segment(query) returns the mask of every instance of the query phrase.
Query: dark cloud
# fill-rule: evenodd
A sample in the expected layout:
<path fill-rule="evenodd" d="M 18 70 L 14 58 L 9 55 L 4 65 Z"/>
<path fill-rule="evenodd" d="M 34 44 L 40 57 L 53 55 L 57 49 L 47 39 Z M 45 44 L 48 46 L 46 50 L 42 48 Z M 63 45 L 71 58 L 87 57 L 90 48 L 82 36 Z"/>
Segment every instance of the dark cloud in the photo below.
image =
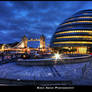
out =
<path fill-rule="evenodd" d="M 46 42 L 50 42 L 50 40 L 53 34 L 60 23 L 61 23 L 67 18 L 71 16 L 75 13 L 81 10 L 88 9 L 92 9 L 92 1 L 0 1 L 0 43 L 8 43 L 16 41 L 20 41 L 22 36 L 26 35 L 29 39 L 32 38 L 39 38 L 41 34 L 44 34 L 47 40 L 46 41 Z"/>

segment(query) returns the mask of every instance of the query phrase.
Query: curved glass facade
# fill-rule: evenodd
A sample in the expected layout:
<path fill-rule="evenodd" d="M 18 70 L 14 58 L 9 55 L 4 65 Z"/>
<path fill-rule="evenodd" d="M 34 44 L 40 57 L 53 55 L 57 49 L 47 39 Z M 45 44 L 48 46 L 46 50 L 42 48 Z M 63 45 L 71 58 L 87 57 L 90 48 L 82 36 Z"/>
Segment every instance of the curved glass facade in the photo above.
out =
<path fill-rule="evenodd" d="M 58 49 L 63 48 L 67 48 L 65 47 L 70 48 L 74 48 L 76 49 L 76 53 L 85 53 L 85 54 L 88 53 L 88 48 L 91 47 L 92 47 L 92 10 L 83 10 L 81 11 L 80 11 L 71 16 L 71 17 L 67 19 L 61 24 L 59 26 L 56 30 L 56 31 L 53 35 L 52 39 L 51 40 L 51 44 L 50 44 L 52 48 L 60 48 Z M 83 52 L 83 50 L 87 50 L 85 51 Z"/>

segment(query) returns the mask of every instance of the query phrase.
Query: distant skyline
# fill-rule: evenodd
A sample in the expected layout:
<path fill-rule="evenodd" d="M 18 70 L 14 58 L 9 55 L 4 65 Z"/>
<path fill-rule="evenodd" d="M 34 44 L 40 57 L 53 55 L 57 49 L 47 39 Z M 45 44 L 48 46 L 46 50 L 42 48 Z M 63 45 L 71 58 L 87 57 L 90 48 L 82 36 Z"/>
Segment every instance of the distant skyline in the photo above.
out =
<path fill-rule="evenodd" d="M 90 9 L 92 9 L 92 1 L 0 1 L 0 43 L 11 43 L 16 41 L 20 41 L 23 36 L 26 35 L 30 40 L 30 38 L 39 37 L 39 35 L 44 34 L 47 40 L 46 39 L 46 43 L 49 43 L 52 36 L 59 24 L 60 24 L 66 19 L 70 17 L 75 13 L 81 10 Z"/>

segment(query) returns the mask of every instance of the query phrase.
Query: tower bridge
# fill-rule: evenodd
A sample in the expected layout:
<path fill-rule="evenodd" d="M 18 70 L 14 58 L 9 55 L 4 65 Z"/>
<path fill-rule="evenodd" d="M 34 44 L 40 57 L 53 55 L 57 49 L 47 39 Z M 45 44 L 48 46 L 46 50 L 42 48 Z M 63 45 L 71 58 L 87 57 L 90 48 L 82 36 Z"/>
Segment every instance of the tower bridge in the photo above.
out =
<path fill-rule="evenodd" d="M 45 36 L 43 35 L 41 35 L 39 39 L 32 39 L 34 38 L 29 39 L 24 35 L 22 39 L 19 43 L 14 46 L 10 46 L 9 44 L 3 44 L 0 51 L 9 50 L 7 51 L 12 50 L 10 51 L 15 50 L 20 51 L 25 49 L 29 49 L 28 46 L 28 42 L 33 41 L 39 41 L 40 43 L 40 50 L 44 50 L 45 48 Z M 34 50 L 34 49 L 35 48 L 30 48 L 30 50 Z M 38 48 L 35 49 L 36 50 L 38 50 Z"/>
<path fill-rule="evenodd" d="M 41 49 L 45 48 L 45 36 L 43 35 L 40 36 L 40 39 L 32 39 L 34 38 L 28 39 L 24 34 L 24 37 L 23 37 L 21 42 L 16 46 L 19 48 L 28 48 L 28 42 L 33 41 L 40 41 L 40 47 Z"/>

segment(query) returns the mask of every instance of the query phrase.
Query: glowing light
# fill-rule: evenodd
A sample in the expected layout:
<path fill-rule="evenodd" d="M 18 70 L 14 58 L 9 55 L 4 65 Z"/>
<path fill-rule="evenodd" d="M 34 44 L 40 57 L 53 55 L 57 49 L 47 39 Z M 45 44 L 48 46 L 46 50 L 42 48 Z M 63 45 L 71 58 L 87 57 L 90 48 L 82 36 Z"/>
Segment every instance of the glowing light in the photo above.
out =
<path fill-rule="evenodd" d="M 92 18 L 92 17 L 87 16 L 83 16 L 83 17 L 71 18 L 67 20 L 70 20 L 75 19 L 86 18 Z"/>
<path fill-rule="evenodd" d="M 63 37 L 56 37 L 56 39 L 67 38 L 91 38 L 92 40 L 92 36 L 65 36 Z"/>
<path fill-rule="evenodd" d="M 23 42 L 17 47 L 21 48 L 24 48 L 24 43 Z"/>
<path fill-rule="evenodd" d="M 87 47 L 79 47 L 78 49 L 77 47 L 77 52 L 82 54 L 86 54 L 87 52 Z"/>
<path fill-rule="evenodd" d="M 24 59 L 26 56 L 27 55 L 23 55 Z"/>
<path fill-rule="evenodd" d="M 76 33 L 74 32 L 80 32 L 84 33 L 84 32 L 88 33 L 92 33 L 92 30 L 88 31 L 89 30 L 72 30 L 72 31 L 60 32 L 56 33 L 56 35 L 59 34 L 70 33 L 74 33 L 72 32 Z"/>
<path fill-rule="evenodd" d="M 61 56 L 59 53 L 56 53 L 55 56 L 56 61 L 57 59 L 61 59 L 60 55 Z"/>
<path fill-rule="evenodd" d="M 78 17 L 81 18 L 92 18 L 92 17 L 86 17 L 88 16 L 84 17 Z"/>
<path fill-rule="evenodd" d="M 74 23 L 83 23 L 87 22 L 88 23 L 92 23 L 92 21 L 78 21 L 74 22 L 70 22 L 62 24 L 62 25 Z"/>
<path fill-rule="evenodd" d="M 92 44 L 92 42 L 88 42 L 76 41 L 70 41 L 66 42 L 54 42 L 54 44 L 68 44 L 66 43 L 71 44 Z"/>

